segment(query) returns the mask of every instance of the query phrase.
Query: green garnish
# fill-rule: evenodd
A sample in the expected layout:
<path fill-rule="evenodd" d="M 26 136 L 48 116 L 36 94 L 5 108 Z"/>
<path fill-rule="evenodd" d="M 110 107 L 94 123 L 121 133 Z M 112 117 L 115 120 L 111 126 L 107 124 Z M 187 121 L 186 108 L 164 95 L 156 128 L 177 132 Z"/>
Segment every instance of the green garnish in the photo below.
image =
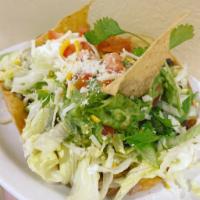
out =
<path fill-rule="evenodd" d="M 90 31 L 85 33 L 85 36 L 88 41 L 93 44 L 96 45 L 108 38 L 108 37 L 124 33 L 126 32 L 122 30 L 119 25 L 116 21 L 110 18 L 106 17 L 105 18 L 99 19 L 94 25 L 94 29 Z"/>
<path fill-rule="evenodd" d="M 163 82 L 164 89 L 164 93 L 163 95 L 166 102 L 175 107 L 179 110 L 181 110 L 181 105 L 179 93 L 177 84 L 176 83 L 173 75 L 172 72 L 167 64 L 161 69 L 161 75 L 164 79 L 164 84 Z"/>
<path fill-rule="evenodd" d="M 39 89 L 42 89 L 43 86 L 47 86 L 48 85 L 47 82 L 43 81 L 41 81 L 36 83 L 32 86 L 31 90 L 32 89 L 37 89 L 35 90 Z"/>
<path fill-rule="evenodd" d="M 85 35 L 86 38 L 91 44 L 96 45 L 100 44 L 103 41 L 112 36 L 121 35 L 119 34 L 127 33 L 131 34 L 138 38 L 142 41 L 148 45 L 149 45 L 149 42 L 148 42 L 143 38 L 136 34 L 128 31 L 123 30 L 119 25 L 114 19 L 108 17 L 104 17 L 104 18 L 97 20 L 94 26 L 93 30 L 86 32 Z M 171 49 L 179 45 L 185 41 L 190 39 L 193 38 L 194 34 L 194 29 L 192 25 L 186 24 L 185 25 L 181 24 L 172 30 L 170 38 L 169 47 Z M 134 48 L 133 52 L 135 55 L 140 56 L 144 53 L 147 48 L 148 47 L 142 48 L 140 47 L 135 49 Z"/>
<path fill-rule="evenodd" d="M 172 30 L 170 38 L 170 42 L 169 47 L 170 49 L 174 48 L 184 42 L 192 38 L 193 38 L 194 34 L 194 27 L 192 25 L 186 24 L 184 25 L 182 24 L 178 26 Z"/>
<path fill-rule="evenodd" d="M 152 143 L 158 140 L 160 138 L 152 131 L 154 130 L 147 128 L 143 128 L 145 129 L 142 129 L 137 132 L 131 136 L 127 137 L 126 141 L 127 141 L 128 144 L 133 145 L 131 144 L 138 145 L 142 145 Z"/>
<path fill-rule="evenodd" d="M 50 94 L 47 90 L 43 90 L 41 89 L 37 91 L 38 99 L 39 100 L 43 101 L 42 102 L 42 107 L 45 107 L 50 101 L 52 97 L 53 97 L 51 93 Z"/>
<path fill-rule="evenodd" d="M 97 20 L 97 21 L 94 25 L 94 26 L 93 30 L 89 31 L 85 33 L 85 36 L 88 41 L 89 42 L 94 45 L 98 45 L 99 44 L 103 41 L 112 36 L 119 35 L 124 33 L 128 33 L 133 35 L 138 38 L 144 42 L 149 45 L 149 43 L 137 34 L 126 31 L 120 28 L 119 24 L 114 20 L 113 19 L 108 17 L 104 17 L 104 18 Z"/>
<path fill-rule="evenodd" d="M 147 49 L 147 47 L 141 48 L 143 47 L 136 47 L 138 48 L 134 48 L 132 52 L 133 54 L 139 57 L 140 56 L 144 54 L 144 53 Z"/>

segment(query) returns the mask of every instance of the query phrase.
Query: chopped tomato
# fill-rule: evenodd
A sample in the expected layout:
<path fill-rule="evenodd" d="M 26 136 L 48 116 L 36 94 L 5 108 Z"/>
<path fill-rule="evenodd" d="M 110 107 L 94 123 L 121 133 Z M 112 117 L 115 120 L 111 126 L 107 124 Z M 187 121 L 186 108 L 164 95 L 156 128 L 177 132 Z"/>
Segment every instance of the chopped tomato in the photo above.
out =
<path fill-rule="evenodd" d="M 117 52 L 117 53 L 121 52 L 123 48 L 127 50 L 127 51 L 131 51 L 132 47 L 131 40 L 128 38 L 124 38 L 116 36 L 113 36 L 111 37 L 106 40 L 102 42 L 97 46 L 98 50 L 104 54 L 107 53 Z"/>
<path fill-rule="evenodd" d="M 155 107 L 158 105 L 159 101 L 161 96 L 160 95 L 156 97 L 153 99 L 153 101 L 152 106 Z"/>
<path fill-rule="evenodd" d="M 93 76 L 90 74 L 85 74 L 81 76 L 80 76 L 77 81 L 76 80 L 75 86 L 77 89 L 81 89 L 82 87 L 86 87 L 88 82 L 88 80 Z"/>
<path fill-rule="evenodd" d="M 110 84 L 113 80 L 107 80 L 103 81 L 103 84 L 106 86 Z"/>
<path fill-rule="evenodd" d="M 74 44 L 70 44 L 64 51 L 63 56 L 66 57 L 67 57 L 76 51 L 75 45 Z M 85 49 L 93 51 L 92 50 L 91 48 L 88 43 L 87 45 L 87 42 L 81 42 L 80 45 L 81 45 L 81 49 Z"/>
<path fill-rule="evenodd" d="M 183 125 L 187 128 L 185 129 L 189 129 L 194 126 L 197 122 L 197 118 L 196 117 L 192 117 L 194 118 L 191 118 L 183 122 Z"/>
<path fill-rule="evenodd" d="M 113 135 L 115 131 L 113 128 L 108 126 L 104 125 L 102 132 L 102 134 L 106 136 L 109 135 Z"/>
<path fill-rule="evenodd" d="M 92 49 L 88 43 L 86 42 L 81 42 L 81 49 L 87 50 L 91 51 L 89 50 L 93 50 Z"/>
<path fill-rule="evenodd" d="M 110 54 L 106 54 L 104 58 L 104 62 L 106 66 L 106 69 L 110 72 L 114 71 L 116 72 L 120 72 L 124 70 L 124 65 L 123 65 L 121 56 L 117 53 L 108 53 Z"/>
<path fill-rule="evenodd" d="M 55 31 L 51 30 L 49 30 L 48 33 L 48 39 L 51 40 L 60 38 L 63 34 L 64 33 L 59 33 Z"/>
<path fill-rule="evenodd" d="M 64 51 L 63 56 L 66 57 L 67 57 L 72 54 L 76 51 L 74 44 L 70 44 Z"/>
<path fill-rule="evenodd" d="M 79 28 L 79 32 L 80 36 L 84 35 L 88 30 L 89 32 L 89 27 L 88 26 L 86 27 L 81 27 Z"/>

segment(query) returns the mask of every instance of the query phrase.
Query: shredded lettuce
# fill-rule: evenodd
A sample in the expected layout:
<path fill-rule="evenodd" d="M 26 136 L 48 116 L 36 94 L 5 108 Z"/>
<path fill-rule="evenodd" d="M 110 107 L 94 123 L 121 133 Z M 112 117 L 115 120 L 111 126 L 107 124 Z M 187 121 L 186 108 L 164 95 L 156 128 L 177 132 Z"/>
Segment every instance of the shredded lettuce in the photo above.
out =
<path fill-rule="evenodd" d="M 86 159 L 81 160 L 76 171 L 73 181 L 73 186 L 71 190 L 71 194 L 67 197 L 67 199 L 72 200 L 82 199 L 93 200 L 100 200 L 100 194 L 98 189 L 99 173 L 95 172 L 90 173 L 88 170 L 90 163 L 89 158 L 84 158 Z"/>
<path fill-rule="evenodd" d="M 51 108 L 48 107 L 47 109 L 47 107 L 45 108 L 40 109 L 38 113 L 35 113 L 35 116 L 31 119 L 28 117 L 26 121 L 26 125 L 23 131 L 22 137 L 24 140 L 28 139 L 31 135 L 38 134 L 39 134 L 45 131 L 45 129 L 51 125 L 52 116 L 51 113 Z"/>
<path fill-rule="evenodd" d="M 111 183 L 112 183 L 113 178 L 113 174 L 111 173 L 103 173 L 103 180 L 102 187 L 100 193 L 100 199 L 104 199 L 105 198 L 108 191 Z"/>
<path fill-rule="evenodd" d="M 162 147 L 169 149 L 167 148 L 171 148 L 183 143 L 196 137 L 200 134 L 200 124 L 197 125 L 189 129 L 188 131 L 177 136 L 164 136 L 160 141 L 160 143 L 164 146 Z"/>
<path fill-rule="evenodd" d="M 151 177 L 151 176 L 155 177 L 156 175 L 156 170 L 150 166 L 144 163 L 142 163 L 137 167 L 133 168 L 126 176 L 123 180 L 119 182 L 120 186 L 120 188 L 115 197 L 114 200 L 120 200 L 124 198 L 126 194 L 130 191 L 130 189 L 134 187 L 141 179 Z"/>
<path fill-rule="evenodd" d="M 58 158 L 55 152 L 46 153 L 35 151 L 28 157 L 27 162 L 31 170 L 35 172 L 40 175 L 43 179 L 49 182 L 62 182 L 62 178 L 58 172 L 57 167 L 59 163 L 59 162 Z"/>
<path fill-rule="evenodd" d="M 127 159 L 122 162 L 116 167 L 110 166 L 110 167 L 105 164 L 104 166 L 98 166 L 97 169 L 98 172 L 109 173 L 111 173 L 115 175 L 121 173 L 127 169 L 128 169 L 129 165 L 130 166 L 134 159 L 130 158 Z"/>
<path fill-rule="evenodd" d="M 61 145 L 61 146 L 57 151 L 59 158 L 59 172 L 62 178 L 62 183 L 67 184 L 69 183 L 72 184 L 72 181 L 78 165 L 79 160 L 81 159 L 81 155 L 78 155 L 71 152 L 71 150 L 63 145 Z"/>
<path fill-rule="evenodd" d="M 65 127 L 64 127 L 62 123 L 58 124 L 54 127 L 55 128 L 49 130 L 49 131 L 42 133 L 34 143 L 34 148 L 43 152 L 43 153 L 47 153 L 55 151 L 58 147 L 64 140 L 66 137 Z"/>
<path fill-rule="evenodd" d="M 42 72 L 36 71 L 32 71 L 27 74 L 23 76 L 17 77 L 16 76 L 13 80 L 12 89 L 13 92 L 18 92 L 18 93 L 22 92 L 22 93 L 27 90 L 29 89 L 35 84 L 40 81 L 44 78 L 44 74 Z"/>

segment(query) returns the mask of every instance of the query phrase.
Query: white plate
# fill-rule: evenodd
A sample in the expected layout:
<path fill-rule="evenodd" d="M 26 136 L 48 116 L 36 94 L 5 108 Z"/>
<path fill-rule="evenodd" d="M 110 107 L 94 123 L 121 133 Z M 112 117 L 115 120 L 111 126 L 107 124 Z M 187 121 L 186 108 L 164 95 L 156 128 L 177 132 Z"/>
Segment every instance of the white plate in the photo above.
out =
<path fill-rule="evenodd" d="M 20 200 L 45 200 L 43 199 L 52 200 L 62 200 L 67 199 L 67 195 L 70 189 L 62 185 L 57 184 L 50 184 L 46 183 L 29 169 L 24 158 L 23 153 L 22 146 L 19 133 L 13 123 L 6 125 L 0 125 L 0 184 L 7 190 Z M 145 193 L 140 193 L 133 197 L 130 196 L 124 199 L 130 200 L 132 199 L 143 200 L 174 200 L 183 199 L 180 196 L 180 190 L 174 187 L 170 190 L 167 190 L 160 186 L 159 186 Z M 11 118 L 7 111 L 4 102 L 0 96 L 0 118 Z M 31 44 L 28 42 L 23 43 L 0 52 L 0 54 L 9 52 L 18 49 L 22 49 L 27 47 Z M 196 90 L 200 90 L 197 87 Z"/>

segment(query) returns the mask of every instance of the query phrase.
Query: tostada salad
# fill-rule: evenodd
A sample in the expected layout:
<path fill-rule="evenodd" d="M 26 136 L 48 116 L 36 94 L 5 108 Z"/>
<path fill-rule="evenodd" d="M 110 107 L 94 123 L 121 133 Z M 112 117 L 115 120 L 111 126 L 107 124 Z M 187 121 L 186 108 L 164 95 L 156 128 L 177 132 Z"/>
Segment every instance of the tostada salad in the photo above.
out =
<path fill-rule="evenodd" d="M 67 199 L 74 200 L 101 200 L 109 196 L 116 200 L 122 199 L 128 194 L 149 189 L 158 183 L 162 183 L 165 187 L 169 186 L 169 182 L 173 182 L 198 193 L 199 187 L 196 183 L 189 181 L 180 175 L 182 171 L 198 164 L 198 151 L 200 147 L 200 126 L 198 122 L 199 104 L 198 93 L 194 92 L 188 80 L 188 75 L 186 70 L 169 51 L 157 74 L 153 74 L 153 78 L 149 87 L 141 96 L 133 94 L 127 95 L 120 91 L 113 95 L 106 93 L 103 89 L 119 78 L 131 68 L 136 67 L 137 63 L 143 59 L 146 52 L 151 51 L 154 39 L 133 33 L 134 30 L 124 31 L 114 19 L 106 17 L 99 20 L 90 29 L 86 21 L 88 6 L 64 19 L 54 28 L 31 42 L 30 48 L 9 53 L 1 56 L 0 65 L 0 78 L 2 91 L 6 102 L 20 132 L 23 143 L 24 154 L 30 169 L 43 178 L 47 182 L 64 184 L 72 188 Z M 172 49 L 187 40 L 193 38 L 193 25 L 185 24 L 177 26 L 170 30 L 169 45 L 168 50 Z M 152 55 L 151 60 L 159 56 L 159 52 Z M 144 74 L 135 74 L 130 75 L 138 78 Z M 147 65 L 150 60 L 146 60 Z"/>

